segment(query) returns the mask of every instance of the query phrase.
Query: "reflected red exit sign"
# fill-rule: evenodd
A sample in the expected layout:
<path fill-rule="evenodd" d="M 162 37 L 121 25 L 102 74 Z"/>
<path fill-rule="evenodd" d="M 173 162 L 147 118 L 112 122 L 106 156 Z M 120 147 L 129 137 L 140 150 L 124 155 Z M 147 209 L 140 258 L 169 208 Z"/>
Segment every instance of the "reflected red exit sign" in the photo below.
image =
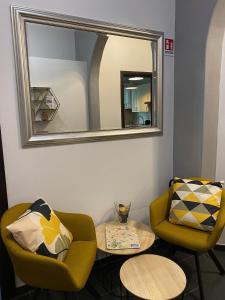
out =
<path fill-rule="evenodd" d="M 174 54 L 174 45 L 175 47 L 174 43 L 174 39 L 166 38 L 165 39 L 164 51 L 165 55 L 168 55 L 173 56 Z"/>

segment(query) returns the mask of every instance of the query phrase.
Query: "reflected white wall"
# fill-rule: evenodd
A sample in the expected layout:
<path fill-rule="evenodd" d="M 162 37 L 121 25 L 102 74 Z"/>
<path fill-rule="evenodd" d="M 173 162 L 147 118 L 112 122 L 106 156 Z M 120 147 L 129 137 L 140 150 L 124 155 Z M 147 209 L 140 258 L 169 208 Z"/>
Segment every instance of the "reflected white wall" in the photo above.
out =
<path fill-rule="evenodd" d="M 74 30 L 61 27 L 50 26 L 33 23 L 27 23 L 26 28 L 27 34 L 28 48 L 29 56 L 60 59 L 75 60 L 76 58 L 75 43 Z"/>
<path fill-rule="evenodd" d="M 78 46 L 78 54 L 76 47 L 79 43 L 81 32 L 75 33 L 75 29 L 70 29 L 39 24 L 27 23 L 27 32 L 29 63 L 29 67 L 31 86 L 36 87 L 51 87 L 59 102 L 60 106 L 53 120 L 48 122 L 34 122 L 34 127 L 36 132 L 46 131 L 49 132 L 62 132 L 85 131 L 89 129 L 88 114 L 88 90 L 87 86 L 88 70 L 87 59 L 76 56 L 81 56 L 81 50 Z M 87 41 L 93 34 L 85 34 L 85 39 L 82 45 L 87 44 Z"/>
<path fill-rule="evenodd" d="M 117 36 L 109 36 L 109 37 L 105 46 L 100 66 L 99 81 L 99 93 L 100 113 L 101 129 L 121 129 L 121 85 L 120 72 L 123 71 L 152 72 L 152 54 L 150 42 L 145 40 L 128 38 Z"/>
<path fill-rule="evenodd" d="M 59 59 L 54 59 L 34 57 L 29 58 L 31 86 L 38 87 L 51 87 L 59 102 L 60 102 L 60 106 L 53 120 L 49 122 L 34 122 L 35 129 L 38 131 L 59 132 L 84 131 L 88 130 L 88 111 L 87 107 L 88 103 L 87 94 L 87 63 L 83 62 Z"/>

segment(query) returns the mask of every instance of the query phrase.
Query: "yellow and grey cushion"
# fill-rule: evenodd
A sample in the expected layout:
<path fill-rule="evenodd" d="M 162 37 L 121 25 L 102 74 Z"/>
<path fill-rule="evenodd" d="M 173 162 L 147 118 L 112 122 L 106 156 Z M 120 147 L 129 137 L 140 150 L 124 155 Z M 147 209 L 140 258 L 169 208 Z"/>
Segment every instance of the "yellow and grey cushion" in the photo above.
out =
<path fill-rule="evenodd" d="M 49 205 L 42 199 L 38 199 L 38 200 L 34 202 L 28 210 L 23 214 L 14 222 L 6 227 L 12 234 L 14 238 L 22 248 L 38 254 L 50 257 L 55 258 L 61 261 L 65 258 L 67 252 L 73 239 L 73 237 L 69 230 L 61 223 L 59 219 Z"/>
<path fill-rule="evenodd" d="M 169 215 L 169 221 L 174 224 L 182 225 L 205 231 L 212 231 L 215 225 L 220 208 L 222 192 L 222 186 L 223 182 L 212 182 L 204 180 L 202 181 L 197 180 L 183 179 L 175 177 L 173 181 L 172 191 L 173 190 L 170 212 Z"/>

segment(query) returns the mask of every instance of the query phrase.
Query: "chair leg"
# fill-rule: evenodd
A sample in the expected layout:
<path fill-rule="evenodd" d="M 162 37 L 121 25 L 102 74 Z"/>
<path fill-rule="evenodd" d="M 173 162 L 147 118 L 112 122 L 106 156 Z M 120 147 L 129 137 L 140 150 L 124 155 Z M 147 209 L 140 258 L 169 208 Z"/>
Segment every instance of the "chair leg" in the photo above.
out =
<path fill-rule="evenodd" d="M 195 256 L 195 260 L 197 273 L 198 282 L 199 286 L 200 296 L 201 300 L 205 300 L 203 285 L 201 273 L 200 266 L 199 256 L 198 253 L 195 253 L 194 256 Z"/>
<path fill-rule="evenodd" d="M 208 251 L 208 253 L 210 257 L 213 261 L 217 268 L 220 274 L 221 275 L 223 275 L 221 276 L 225 275 L 225 271 L 222 265 L 216 256 L 213 250 L 212 249 Z"/>

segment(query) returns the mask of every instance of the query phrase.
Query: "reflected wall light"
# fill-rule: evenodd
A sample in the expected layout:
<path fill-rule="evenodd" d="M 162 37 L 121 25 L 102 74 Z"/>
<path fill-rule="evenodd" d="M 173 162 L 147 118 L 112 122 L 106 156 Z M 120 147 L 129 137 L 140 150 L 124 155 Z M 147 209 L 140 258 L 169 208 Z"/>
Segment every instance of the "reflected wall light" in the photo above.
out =
<path fill-rule="evenodd" d="M 129 86 L 131 87 L 127 87 L 124 89 L 130 90 L 134 90 L 138 88 L 134 86 Z"/>
<path fill-rule="evenodd" d="M 134 77 L 130 77 L 129 80 L 131 81 L 135 81 L 141 80 L 145 79 L 142 77 L 136 77 L 138 76 Z"/>

